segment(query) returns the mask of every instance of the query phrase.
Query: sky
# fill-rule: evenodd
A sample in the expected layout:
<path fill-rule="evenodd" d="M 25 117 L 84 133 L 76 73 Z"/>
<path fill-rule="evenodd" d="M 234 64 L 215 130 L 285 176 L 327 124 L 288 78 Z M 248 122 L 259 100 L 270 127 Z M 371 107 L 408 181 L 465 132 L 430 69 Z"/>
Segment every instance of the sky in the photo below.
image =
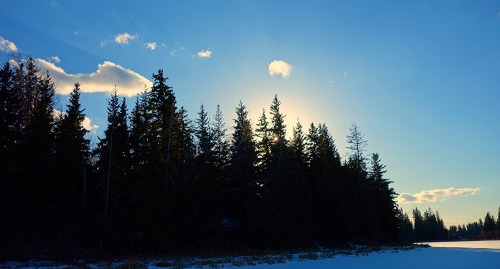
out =
<path fill-rule="evenodd" d="M 167 84 L 173 87 L 179 106 L 185 107 L 191 119 L 195 119 L 202 103 L 211 116 L 219 104 L 231 133 L 236 107 L 240 100 L 247 106 L 253 125 L 265 108 L 268 113 L 273 96 L 278 95 L 291 137 L 291 127 L 299 120 L 307 129 L 310 123 L 326 123 L 343 158 L 348 154 L 346 137 L 352 124 L 357 124 L 368 143 L 367 154 L 378 152 L 396 191 L 399 205 L 409 213 L 416 207 L 423 211 L 429 207 L 438 212 L 447 225 L 465 224 L 483 218 L 488 211 L 497 217 L 500 201 L 500 1 L 293 1 L 276 0 L 198 1 L 194 0 L 172 1 L 66 1 L 60 0 L 12 1 L 0 0 L 0 62 L 4 63 L 13 57 L 33 57 L 42 70 L 48 70 L 56 84 L 57 110 L 64 110 L 73 84 L 79 81 L 83 92 L 81 99 L 87 118 L 85 124 L 93 141 L 97 141 L 106 125 L 106 109 L 109 92 L 116 86 L 118 93 L 127 98 L 130 110 L 138 94 L 152 85 L 152 75 L 162 68 L 169 79 Z"/>

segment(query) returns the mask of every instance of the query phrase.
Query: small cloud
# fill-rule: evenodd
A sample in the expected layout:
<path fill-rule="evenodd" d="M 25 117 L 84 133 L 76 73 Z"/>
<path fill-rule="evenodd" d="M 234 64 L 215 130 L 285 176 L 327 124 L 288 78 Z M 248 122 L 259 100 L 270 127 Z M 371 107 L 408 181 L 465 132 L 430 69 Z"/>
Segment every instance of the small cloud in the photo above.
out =
<path fill-rule="evenodd" d="M 82 92 L 92 93 L 93 92 L 110 92 L 116 85 L 118 90 L 118 94 L 130 97 L 143 92 L 145 87 L 149 88 L 153 85 L 149 80 L 137 73 L 129 69 L 127 69 L 110 61 L 106 61 L 98 65 L 97 71 L 89 74 L 67 74 L 64 70 L 53 63 L 42 59 L 36 59 L 37 64 L 42 72 L 49 71 L 51 76 L 55 83 L 56 87 L 56 93 L 64 95 L 69 94 L 72 90 L 75 82 L 79 82 L 82 86 Z"/>
<path fill-rule="evenodd" d="M 200 58 L 210 58 L 212 54 L 212 52 L 211 51 L 207 49 L 208 50 L 203 50 L 197 53 L 197 56 Z"/>
<path fill-rule="evenodd" d="M 129 33 L 125 32 L 126 33 L 118 34 L 116 35 L 114 39 L 115 42 L 121 44 L 128 44 L 130 40 L 133 40 L 137 38 L 137 35 L 130 35 Z"/>
<path fill-rule="evenodd" d="M 292 69 L 292 65 L 280 60 L 274 60 L 274 61 L 270 63 L 268 69 L 270 77 L 271 76 L 280 75 L 285 78 L 289 77 L 291 73 Z"/>
<path fill-rule="evenodd" d="M 155 50 L 157 47 L 157 43 L 155 42 L 150 42 L 143 44 L 150 50 Z"/>
<path fill-rule="evenodd" d="M 1 36 L 0 37 L 0 50 L 8 53 L 13 52 L 19 51 L 16 45 L 12 42 L 8 40 Z"/>
<path fill-rule="evenodd" d="M 468 195 L 473 195 L 481 190 L 478 188 L 459 188 L 449 187 L 451 188 L 441 189 L 425 190 L 418 193 L 413 194 L 405 193 L 400 194 L 397 199 L 399 204 L 412 203 L 438 202 L 445 201 L 446 197 L 453 196 L 457 196 L 464 195 L 468 198 Z"/>
<path fill-rule="evenodd" d="M 91 119 L 87 117 L 85 117 L 82 123 L 82 127 L 83 127 L 88 131 L 92 131 L 98 129 L 100 126 L 93 124 Z M 52 114 L 55 118 L 59 118 L 67 114 L 65 113 L 67 112 L 60 111 L 56 109 L 53 109 Z"/>
<path fill-rule="evenodd" d="M 87 117 L 85 117 L 82 123 L 82 125 L 87 131 L 91 131 L 96 129 L 100 127 L 99 126 L 94 124 L 92 124 L 91 119 Z"/>
<path fill-rule="evenodd" d="M 74 30 L 73 33 L 73 35 L 77 36 L 81 33 L 78 31 Z"/>
<path fill-rule="evenodd" d="M 60 63 L 61 61 L 59 57 L 57 56 L 52 56 L 51 58 L 50 56 L 50 61 L 54 63 Z"/>

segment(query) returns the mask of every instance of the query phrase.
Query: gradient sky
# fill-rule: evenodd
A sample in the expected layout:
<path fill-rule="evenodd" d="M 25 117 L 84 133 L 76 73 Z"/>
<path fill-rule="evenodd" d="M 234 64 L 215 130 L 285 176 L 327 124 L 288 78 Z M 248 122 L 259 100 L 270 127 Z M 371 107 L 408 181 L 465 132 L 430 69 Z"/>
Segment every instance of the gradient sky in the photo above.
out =
<path fill-rule="evenodd" d="M 122 1 L 2 1 L 0 5 L 0 61 L 5 63 L 14 54 L 34 57 L 43 70 L 49 70 L 57 85 L 58 109 L 64 109 L 73 83 L 79 81 L 86 92 L 81 96 L 94 142 L 106 125 L 106 98 L 115 85 L 121 95 L 127 96 L 131 109 L 136 94 L 151 84 L 151 75 L 161 68 L 169 78 L 168 85 L 173 86 L 179 104 L 187 109 L 191 119 L 195 119 L 201 103 L 213 115 L 217 104 L 221 105 L 227 124 L 231 127 L 235 107 L 241 99 L 247 106 L 254 125 L 263 108 L 268 109 L 275 94 L 279 97 L 289 128 L 299 119 L 307 127 L 311 122 L 327 124 L 342 156 L 346 155 L 346 138 L 351 124 L 357 123 L 368 142 L 367 152 L 378 152 L 396 191 L 402 195 L 397 199 L 407 212 L 414 208 L 438 210 L 446 225 L 462 224 L 483 218 L 488 210 L 496 217 L 500 201 L 500 1 L 327 1 L 130 1 L 126 4 Z"/>

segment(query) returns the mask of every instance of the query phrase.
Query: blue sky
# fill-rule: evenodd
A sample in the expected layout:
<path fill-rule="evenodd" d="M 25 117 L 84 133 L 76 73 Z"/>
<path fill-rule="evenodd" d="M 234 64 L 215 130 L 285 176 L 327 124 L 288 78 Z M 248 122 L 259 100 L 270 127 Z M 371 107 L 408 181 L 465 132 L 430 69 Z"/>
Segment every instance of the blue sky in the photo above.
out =
<path fill-rule="evenodd" d="M 277 93 L 290 128 L 299 118 L 305 127 L 312 122 L 327 124 L 343 157 L 346 153 L 346 138 L 351 124 L 357 123 L 369 143 L 368 152 L 378 152 L 386 166 L 395 190 L 401 194 L 399 201 L 407 212 L 413 208 L 438 210 L 447 225 L 476 221 L 490 211 L 496 215 L 500 198 L 500 1 L 199 1 L 132 1 L 126 4 L 110 1 L 38 1 L 2 1 L 0 12 L 0 60 L 5 63 L 14 52 L 36 58 L 42 70 L 48 69 L 56 82 L 59 99 L 58 107 L 64 109 L 73 83 L 80 80 L 83 91 L 82 100 L 95 139 L 106 125 L 106 97 L 116 84 L 119 93 L 127 97 L 131 108 L 136 94 L 151 84 L 151 75 L 162 67 L 174 89 L 179 105 L 184 106 L 193 120 L 202 103 L 211 115 L 219 103 L 228 125 L 232 126 L 234 108 L 241 99 L 249 109 L 253 124 Z"/>

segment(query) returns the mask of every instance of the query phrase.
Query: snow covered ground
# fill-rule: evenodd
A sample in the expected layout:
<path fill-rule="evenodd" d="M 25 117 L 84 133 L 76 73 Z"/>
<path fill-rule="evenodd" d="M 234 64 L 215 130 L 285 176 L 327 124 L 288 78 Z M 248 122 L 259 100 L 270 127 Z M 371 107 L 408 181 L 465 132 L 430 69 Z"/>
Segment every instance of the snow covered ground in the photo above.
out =
<path fill-rule="evenodd" d="M 296 254 L 292 260 L 285 263 L 271 264 L 261 264 L 240 266 L 236 266 L 229 262 L 225 264 L 224 268 L 257 269 L 299 269 L 322 268 L 340 268 L 344 269 L 363 268 L 383 268 L 387 269 L 398 268 L 410 269 L 423 268 L 429 269 L 438 268 L 442 269 L 451 268 L 497 268 L 500 261 L 500 241 L 482 241 L 448 242 L 429 243 L 432 248 L 419 248 L 404 251 L 386 250 L 378 252 L 366 253 L 359 255 L 347 255 L 337 254 L 332 258 L 312 260 L 303 260 Z M 69 265 L 57 265 L 45 262 L 21 263 L 11 262 L 9 263 L 0 263 L 0 268 L 23 268 L 27 269 L 38 268 L 42 268 L 46 269 L 51 268 L 72 268 L 75 266 Z M 152 269 L 179 268 L 177 267 L 168 267 L 165 263 L 161 264 L 158 260 L 150 260 L 138 262 L 142 265 Z M 116 262 L 109 264 L 98 263 L 85 265 L 77 268 L 119 268 L 120 262 Z M 183 268 L 221 268 L 221 264 L 214 264 L 199 262 L 197 265 Z"/>
<path fill-rule="evenodd" d="M 420 269 L 424 268 L 429 269 L 438 268 L 442 269 L 449 268 L 486 268 L 490 269 L 495 268 L 499 268 L 500 260 L 500 241 L 471 241 L 467 242 L 448 242 L 430 243 L 431 248 L 419 248 L 407 251 L 391 252 L 380 252 L 372 253 L 366 256 L 337 256 L 332 259 L 305 261 L 292 261 L 284 264 L 268 265 L 260 265 L 256 267 L 240 267 L 247 269 L 259 269 L 263 268 L 278 269 L 333 268 L 352 269 L 357 268 L 381 268 L 390 269 L 395 268 L 414 269 Z"/>

